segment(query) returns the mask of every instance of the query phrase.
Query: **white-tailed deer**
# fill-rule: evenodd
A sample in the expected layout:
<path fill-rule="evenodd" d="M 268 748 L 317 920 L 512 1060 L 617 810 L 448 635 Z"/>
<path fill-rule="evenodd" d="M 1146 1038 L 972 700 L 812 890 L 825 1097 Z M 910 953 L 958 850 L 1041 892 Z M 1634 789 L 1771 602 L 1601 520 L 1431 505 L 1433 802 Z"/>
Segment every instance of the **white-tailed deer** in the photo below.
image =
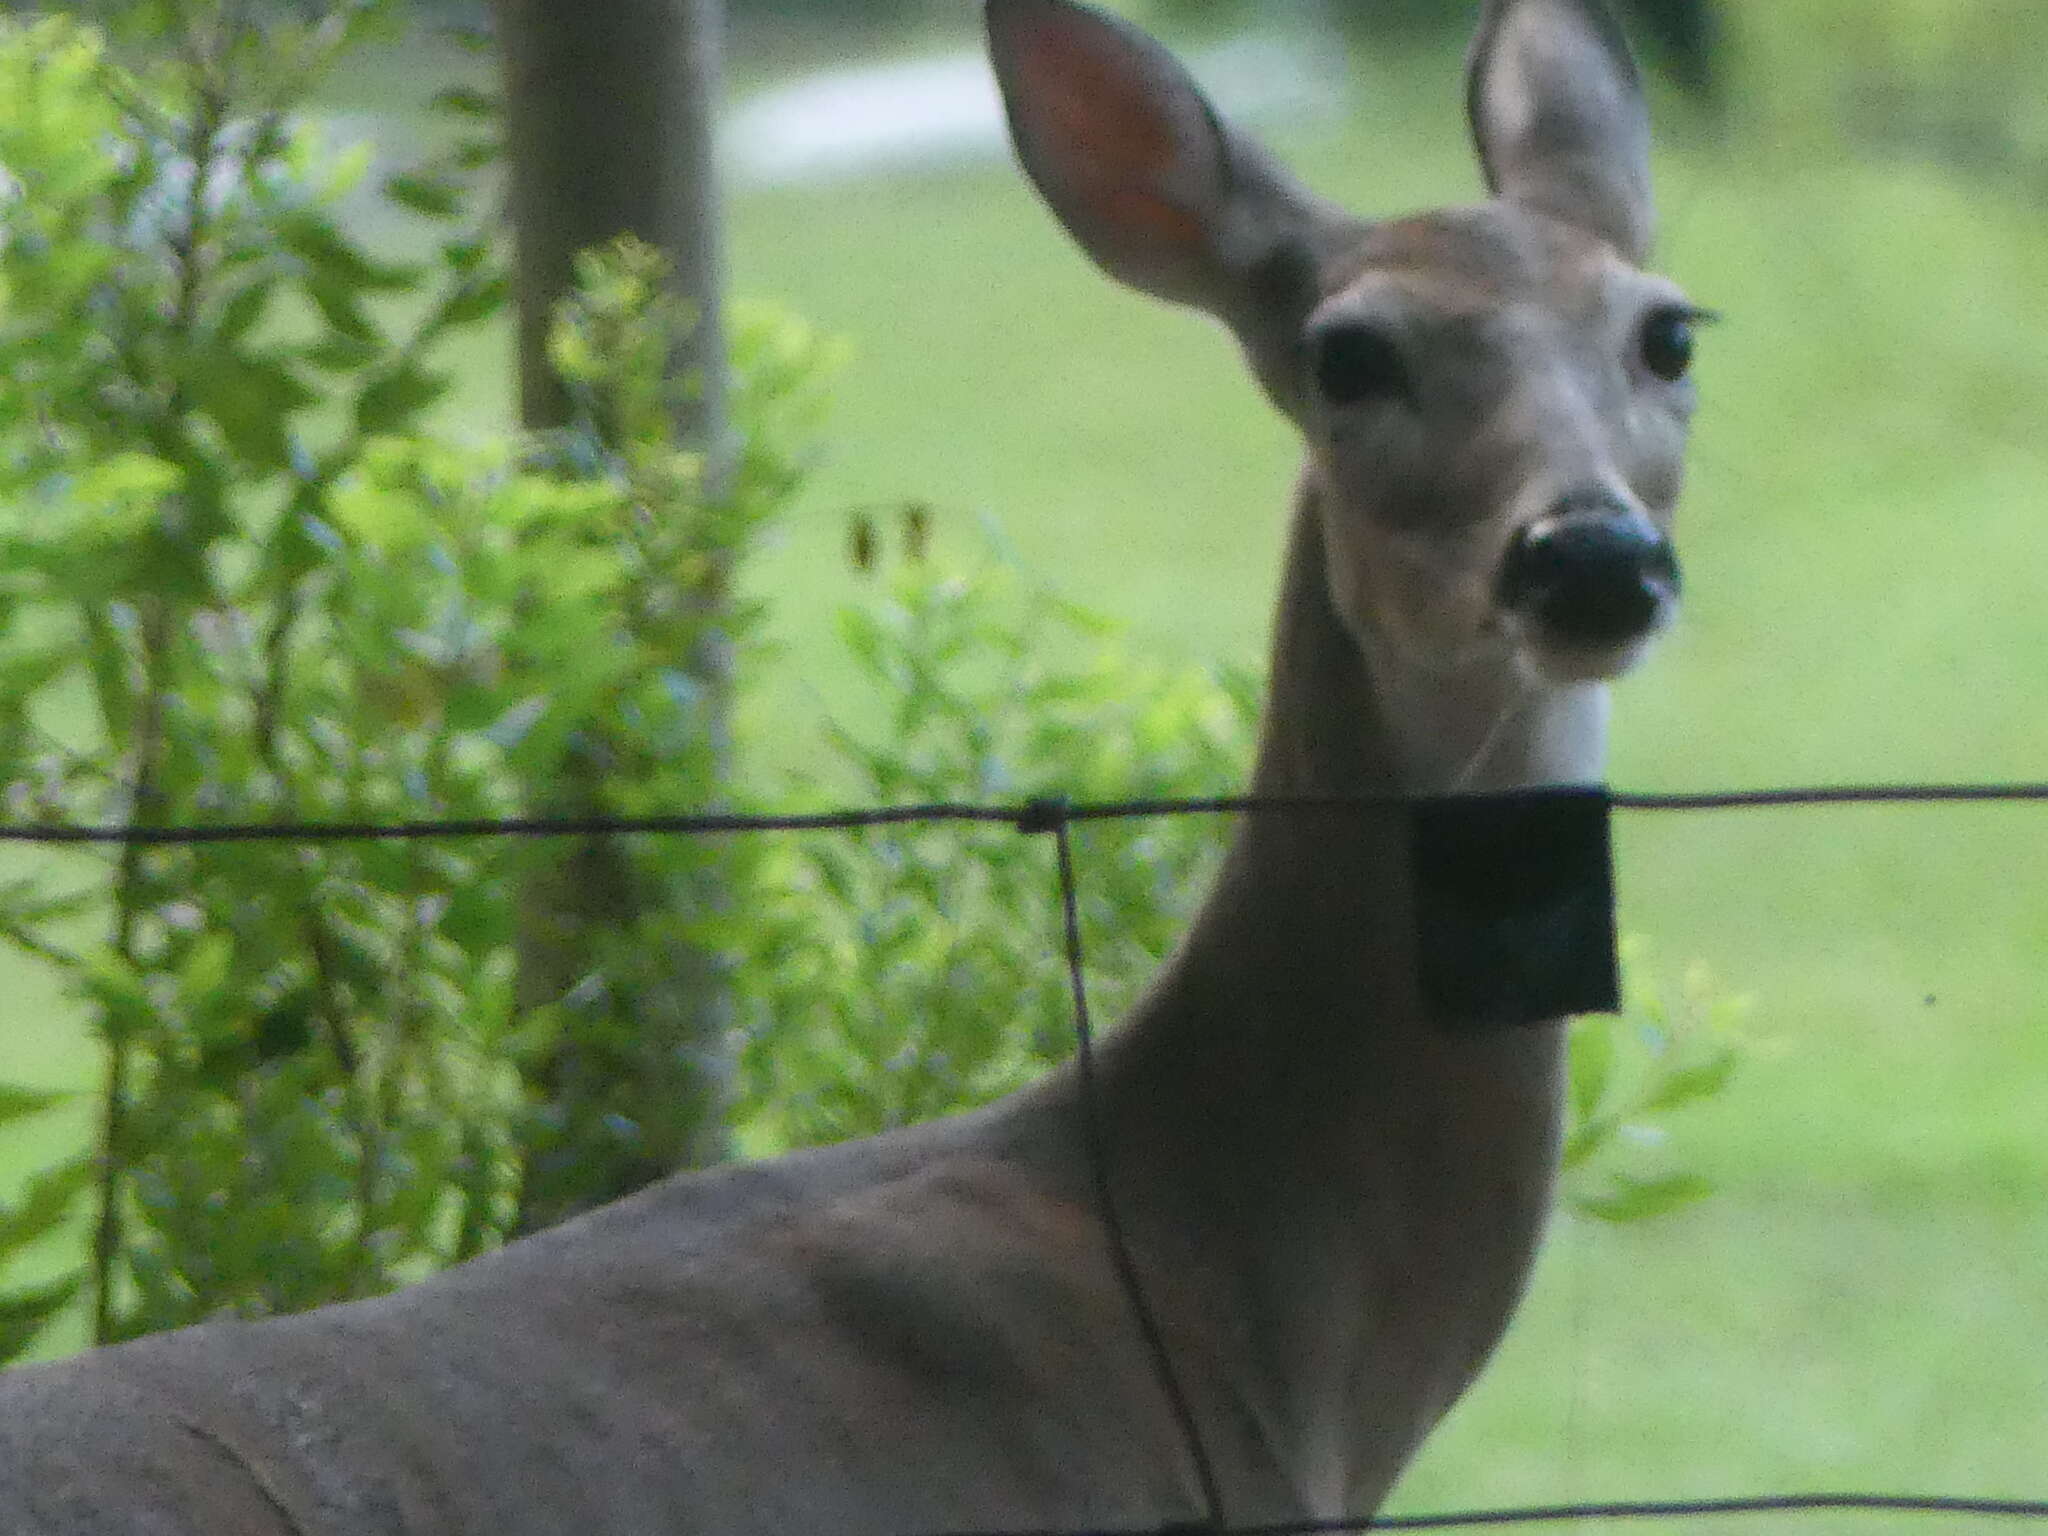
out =
<path fill-rule="evenodd" d="M 10 1536 L 582 1536 L 904 1536 L 1011 1528 L 1151 1528 L 1205 1518 L 1204 1491 L 1106 1250 L 1070 1070 L 978 1113 L 814 1153 L 678 1179 L 392 1297 L 251 1326 L 224 1322 L 10 1375 L 0 1385 L 0 1528 Z M 1645 112 L 1625 42 L 1596 0 L 1492 0 L 1471 58 L 1469 112 L 1492 199 L 1420 216 L 1361 221 L 1314 197 L 1218 117 L 1175 61 L 1130 25 L 1065 0 L 988 0 L 988 29 L 1022 162 L 1062 222 L 1100 266 L 1142 291 L 1206 309 L 1235 331 L 1264 390 L 1306 439 L 1254 792 L 1279 796 L 1392 795 L 1591 781 L 1602 771 L 1606 679 L 1629 667 L 1673 610 L 1678 576 L 1668 532 L 1692 395 L 1685 378 L 1694 312 L 1671 284 L 1639 270 L 1651 233 Z M 1563 1025 L 1446 1033 L 1427 1022 L 1417 996 L 1404 820 L 1392 812 L 1244 817 L 1220 880 L 1184 943 L 1099 1059 L 1100 1123 L 1133 1254 L 1232 1522 L 1368 1514 L 1487 1357 L 1520 1295 L 1550 1200 L 1559 1139 Z"/>

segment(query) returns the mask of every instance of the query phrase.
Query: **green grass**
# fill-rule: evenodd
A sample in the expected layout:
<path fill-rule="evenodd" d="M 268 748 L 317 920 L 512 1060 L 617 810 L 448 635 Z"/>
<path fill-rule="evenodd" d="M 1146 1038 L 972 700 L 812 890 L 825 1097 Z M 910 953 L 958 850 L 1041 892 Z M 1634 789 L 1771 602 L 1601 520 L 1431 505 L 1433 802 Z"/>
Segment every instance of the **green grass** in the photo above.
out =
<path fill-rule="evenodd" d="M 1707 1208 L 1632 1232 L 1563 1228 L 1498 1367 L 1451 1420 L 1403 1491 L 1410 1506 L 1851 1485 L 2041 1495 L 2048 1461 L 2048 1137 L 2048 816 L 2019 809 L 1629 818 L 1620 835 L 1625 917 L 1672 964 L 1698 959 L 1756 1000 L 1753 1058 L 1730 1095 L 1683 1126 L 1684 1148 L 1723 1188 Z M 1852 164 L 1817 140 L 1679 146 L 1661 164 L 1668 268 L 1729 317 L 1705 347 L 1695 478 L 1681 530 L 1693 596 L 1680 634 L 1619 700 L 1615 781 L 1640 789 L 1850 779 L 2041 777 L 2048 759 L 2048 626 L 2041 617 L 2048 469 L 2034 444 L 2048 390 L 2048 224 L 2017 191 L 1959 185 L 1907 165 Z M 764 775 L 806 763 L 843 674 L 830 652 L 829 613 L 859 587 L 844 561 L 845 507 L 913 494 L 940 508 L 943 547 L 971 552 L 982 516 L 997 520 L 1022 561 L 1071 596 L 1128 622 L 1142 647 L 1181 660 L 1255 659 L 1262 644 L 1294 452 L 1213 328 L 1113 290 L 1070 252 L 1013 172 L 989 169 L 740 196 L 732 213 L 737 282 L 854 341 L 813 492 L 755 577 L 788 655 L 762 686 L 749 737 Z M 1315 184 L 1365 207 L 1393 209 L 1472 194 L 1447 58 L 1378 70 L 1358 114 L 1285 144 Z M 71 1011 L 14 962 L 0 961 L 12 1076 L 79 1083 L 92 1067 Z M 81 1133 L 82 1119 L 53 1120 L 0 1143 L 0 1185 Z M 504 346 L 476 350 L 464 400 L 479 415 L 503 407 Z M 1844 1517 L 1799 1529 L 1873 1533 L 1897 1523 Z"/>
<path fill-rule="evenodd" d="M 2045 1249 L 2031 1192 L 1990 1199 L 1974 1181 L 1954 1180 L 1904 1201 L 1875 1190 L 1810 1186 L 1775 1193 L 1739 1187 L 1694 1212 L 1635 1230 L 1568 1224 L 1555 1234 L 1532 1294 L 1490 1374 L 1453 1414 L 1401 1490 L 1404 1508 L 1439 1509 L 1587 1498 L 1693 1498 L 1764 1492 L 1882 1490 L 2040 1496 L 2043 1436 L 2037 1344 L 2048 1321 L 2048 1292 L 2037 1282 Z M 1864 1533 L 1894 1528 L 1876 1517 L 1841 1515 L 1800 1522 L 1798 1530 Z M 1700 1529 L 1758 1532 L 1785 1527 L 1762 1517 Z"/>

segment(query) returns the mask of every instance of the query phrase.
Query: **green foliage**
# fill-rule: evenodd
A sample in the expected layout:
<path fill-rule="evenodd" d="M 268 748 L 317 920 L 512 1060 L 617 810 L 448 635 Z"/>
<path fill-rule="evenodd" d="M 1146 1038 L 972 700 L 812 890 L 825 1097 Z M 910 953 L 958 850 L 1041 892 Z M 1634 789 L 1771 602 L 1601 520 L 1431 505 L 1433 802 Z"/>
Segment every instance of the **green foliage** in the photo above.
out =
<path fill-rule="evenodd" d="M 1710 1181 L 1677 1165 L 1668 1148 L 1668 1116 L 1722 1094 L 1740 1065 L 1739 1026 L 1749 1007 L 1748 999 L 1722 991 L 1702 966 L 1686 970 L 1675 996 L 1653 975 L 1643 940 L 1631 937 L 1622 944 L 1626 993 L 1622 1014 L 1585 1016 L 1574 1021 L 1569 1090 L 1570 1117 L 1563 1156 L 1566 1205 L 1578 1214 L 1617 1224 L 1643 1220 L 1688 1206 L 1713 1192 Z"/>
<path fill-rule="evenodd" d="M 748 914 L 750 1021 L 739 1109 L 755 1146 L 805 1144 L 872 1132 L 998 1096 L 1069 1052 L 1072 1023 L 1048 845 L 1007 829 L 945 827 L 790 840 L 775 847 L 775 901 Z M 831 792 L 878 804 L 950 800 L 1016 802 L 1047 794 L 1102 799 L 1215 791 L 1240 775 L 1253 712 L 1251 679 L 1172 673 L 1130 662 L 1102 622 L 1025 585 L 998 565 L 960 579 L 912 565 L 875 604 L 845 614 L 841 635 L 874 699 L 854 702 L 848 715 L 880 722 L 867 733 L 837 726 Z M 1175 939 L 1221 846 L 1222 826 L 1201 817 L 1106 823 L 1077 834 L 1083 928 L 1093 994 L 1105 1017 L 1114 1017 Z"/>
<path fill-rule="evenodd" d="M 495 314 L 506 290 L 457 164 L 394 177 L 394 199 L 450 230 L 433 261 L 397 263 L 359 246 L 334 214 L 347 175 L 292 123 L 289 93 L 352 29 L 317 25 L 251 39 L 196 5 L 165 12 L 177 65 L 123 70 L 92 31 L 57 20 L 0 27 L 0 159 L 12 177 L 0 229 L 0 785 L 13 818 L 168 823 L 397 820 L 508 815 L 532 803 L 563 742 L 605 721 L 608 810 L 700 803 L 708 748 L 701 698 L 675 663 L 706 639 L 744 645 L 751 614 L 707 601 L 797 482 L 790 453 L 818 347 L 802 332 L 765 316 L 742 328 L 744 438 L 728 488 L 708 496 L 698 459 L 675 449 L 660 395 L 679 324 L 651 254 L 633 247 L 590 260 L 557 336 L 586 418 L 555 442 L 454 446 L 431 431 L 439 343 Z M 0 936 L 61 976 L 108 1051 L 98 1155 L 51 1169 L 0 1215 L 0 1267 L 91 1209 L 94 1249 L 85 1271 L 0 1300 L 0 1359 L 81 1294 L 106 1340 L 231 1312 L 264 1314 L 377 1291 L 480 1250 L 509 1228 L 531 1147 L 521 1070 L 578 1000 L 521 996 L 513 965 L 515 891 L 560 856 L 550 845 L 356 842 L 128 848 L 0 889 Z M 663 902 L 606 940 L 579 988 L 633 993 L 674 946 L 689 910 Z M 654 1141 L 668 1076 L 647 1062 L 621 1106 Z M 634 866 L 660 881 L 733 855 L 676 840 Z M 4 1090 L 0 1120 L 41 1112 L 45 1096 Z"/>
<path fill-rule="evenodd" d="M 816 382 L 830 354 L 801 326 L 744 309 L 732 316 L 736 442 L 719 446 L 717 464 L 672 442 L 682 389 L 669 363 L 693 323 L 686 307 L 666 295 L 656 253 L 627 241 L 600 259 L 587 257 L 549 349 L 574 409 L 574 425 L 550 458 L 573 483 L 595 476 L 625 493 L 610 508 L 587 508 L 566 525 L 572 541 L 534 569 L 527 587 L 553 599 L 542 609 L 520 606 L 508 643 L 525 651 L 520 667 L 569 703 L 525 723 L 515 753 L 528 807 L 556 813 L 634 815 L 727 803 L 732 772 L 726 693 L 760 626 L 760 608 L 736 596 L 734 574 L 793 491 Z M 521 1230 L 530 1230 L 637 1189 L 665 1173 L 723 1158 L 728 955 L 718 942 L 721 913 L 745 898 L 758 848 L 753 842 L 668 838 L 583 841 L 528 878 L 522 915 L 522 999 L 546 1037 L 524 1066 L 531 1112 L 521 1124 Z"/>
<path fill-rule="evenodd" d="M 0 616 L 0 774 L 14 815 L 206 822 L 494 810 L 503 796 L 451 740 L 446 708 L 388 684 L 430 665 L 428 568 L 408 569 L 376 588 L 351 578 L 368 558 L 338 539 L 335 508 L 380 467 L 376 430 L 417 430 L 440 383 L 428 353 L 455 316 L 486 317 L 503 285 L 489 262 L 387 263 L 358 248 L 333 215 L 348 171 L 292 123 L 297 96 L 370 15 L 362 6 L 315 24 L 237 28 L 201 4 L 125 21 L 172 44 L 175 62 L 124 70 L 89 30 L 55 19 L 0 30 L 0 157 L 15 180 L 0 248 L 0 466 L 11 516 L 0 537 L 7 580 Z M 90 1189 L 96 1238 L 90 1271 L 9 1303 L 10 1345 L 83 1289 L 107 1338 L 212 1314 L 291 1309 L 379 1288 L 452 1256 L 504 1198 L 503 957 L 454 940 L 496 920 L 477 858 L 463 849 L 249 847 L 128 849 L 98 862 L 55 897 L 42 881 L 0 892 L 0 931 L 64 976 L 110 1052 L 100 1160 L 52 1170 L 0 1223 L 10 1250 L 50 1234 Z M 369 604 L 396 622 L 366 643 L 359 611 Z"/>

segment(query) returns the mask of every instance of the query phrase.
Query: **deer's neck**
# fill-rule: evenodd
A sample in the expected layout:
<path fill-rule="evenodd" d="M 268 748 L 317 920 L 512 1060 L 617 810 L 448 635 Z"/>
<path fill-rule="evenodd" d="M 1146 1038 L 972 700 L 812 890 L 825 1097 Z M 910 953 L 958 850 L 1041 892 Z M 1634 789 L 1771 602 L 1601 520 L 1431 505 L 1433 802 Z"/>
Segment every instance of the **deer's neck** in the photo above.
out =
<path fill-rule="evenodd" d="M 1558 1024 L 1476 1035 L 1443 1033 L 1422 1018 L 1414 991 L 1405 816 L 1395 811 L 1247 815 L 1214 891 L 1174 961 L 1105 1053 L 1103 1077 L 1117 1184 L 1186 1312 L 1203 1318 L 1240 1402 L 1286 1450 L 1318 1504 L 1372 1498 L 1483 1361 L 1519 1294 L 1549 1200 L 1557 1149 L 1564 1030 Z M 1557 782 L 1597 775 L 1605 714 L 1597 695 L 1531 693 L 1514 677 L 1461 676 L 1455 691 L 1370 661 L 1331 607 L 1314 509 L 1304 505 L 1289 554 L 1255 794 L 1283 796 L 1366 795 Z"/>

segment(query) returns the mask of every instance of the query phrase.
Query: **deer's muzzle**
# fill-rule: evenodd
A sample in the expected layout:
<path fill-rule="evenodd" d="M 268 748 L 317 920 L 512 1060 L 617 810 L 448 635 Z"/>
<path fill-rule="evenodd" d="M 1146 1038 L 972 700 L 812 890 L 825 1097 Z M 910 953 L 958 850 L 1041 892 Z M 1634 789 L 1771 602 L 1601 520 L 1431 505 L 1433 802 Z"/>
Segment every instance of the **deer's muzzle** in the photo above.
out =
<path fill-rule="evenodd" d="M 1619 648 L 1643 640 L 1664 626 L 1682 588 L 1678 560 L 1671 541 L 1638 511 L 1603 497 L 1594 505 L 1572 504 L 1523 528 L 1511 543 L 1502 567 L 1497 596 L 1504 609 L 1528 622 L 1537 641 L 1576 649 Z"/>

